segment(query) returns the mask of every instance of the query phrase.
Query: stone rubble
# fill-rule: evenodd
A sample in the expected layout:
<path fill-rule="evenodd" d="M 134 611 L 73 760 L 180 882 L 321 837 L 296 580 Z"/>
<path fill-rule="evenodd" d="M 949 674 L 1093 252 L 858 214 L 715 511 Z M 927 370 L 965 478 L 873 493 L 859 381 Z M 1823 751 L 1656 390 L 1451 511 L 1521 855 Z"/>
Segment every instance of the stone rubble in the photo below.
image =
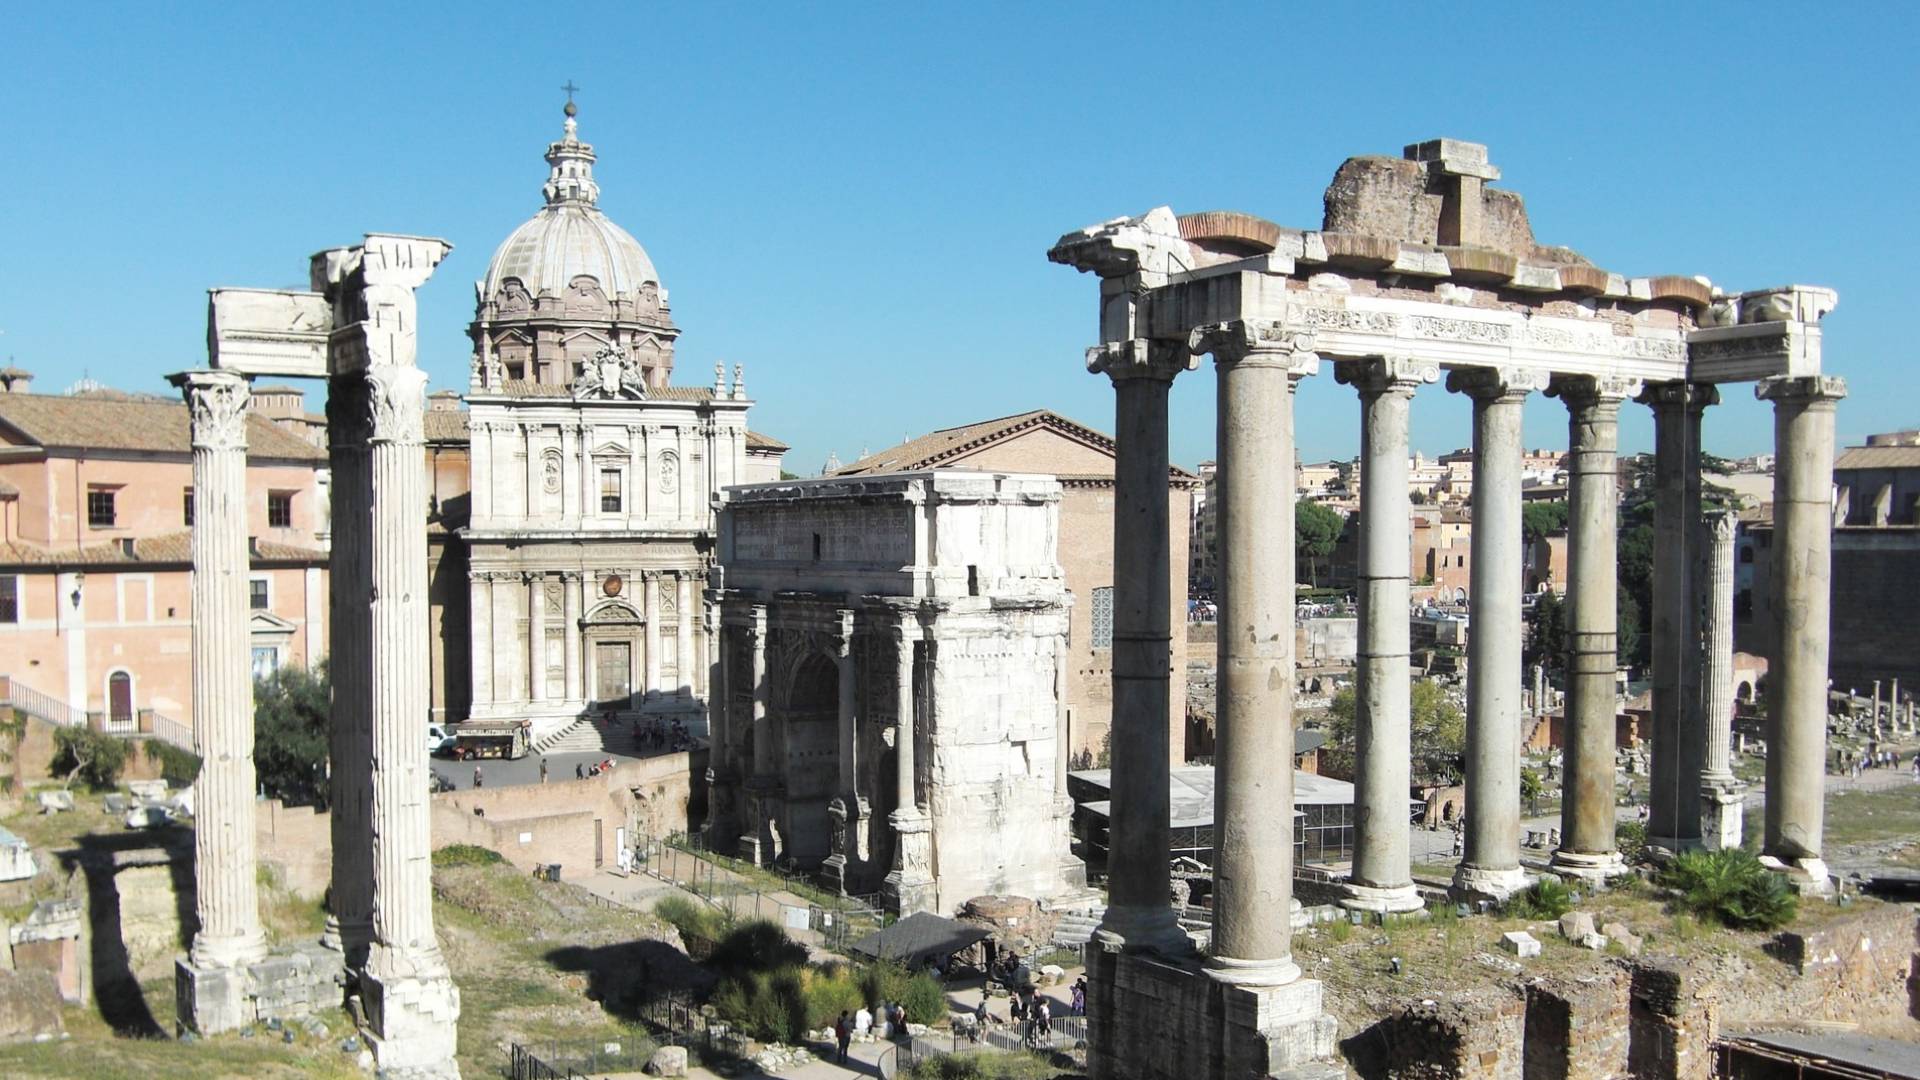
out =
<path fill-rule="evenodd" d="M 1503 934 L 1501 940 L 1502 948 L 1520 958 L 1538 957 L 1541 953 L 1541 943 L 1530 934 L 1524 931 L 1511 931 Z"/>

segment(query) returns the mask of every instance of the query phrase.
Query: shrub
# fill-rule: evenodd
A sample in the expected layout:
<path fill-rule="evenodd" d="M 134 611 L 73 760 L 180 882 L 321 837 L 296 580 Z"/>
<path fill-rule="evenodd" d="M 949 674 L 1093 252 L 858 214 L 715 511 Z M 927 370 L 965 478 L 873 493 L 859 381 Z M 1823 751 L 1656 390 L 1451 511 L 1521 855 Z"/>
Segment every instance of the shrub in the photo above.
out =
<path fill-rule="evenodd" d="M 806 948 L 792 941 L 778 925 L 766 920 L 752 920 L 735 925 L 718 940 L 707 962 L 712 969 L 724 975 L 771 971 L 804 966 L 807 961 Z"/>
<path fill-rule="evenodd" d="M 497 852 L 487 848 L 469 844 L 453 844 L 434 850 L 431 855 L 431 863 L 433 867 L 439 868 L 465 866 L 484 866 L 505 863 L 504 857 Z"/>
<path fill-rule="evenodd" d="M 1503 909 L 1507 915 L 1533 919 L 1555 919 L 1569 911 L 1573 905 L 1572 893 L 1566 884 L 1558 878 L 1544 875 L 1532 885 L 1509 898 Z"/>
<path fill-rule="evenodd" d="M 1705 852 L 1688 852 L 1676 855 L 1655 879 L 1661 885 L 1674 890 L 1674 907 L 1701 920 L 1737 929 L 1774 929 L 1791 922 L 1796 917 L 1798 896 L 1781 876 L 1769 870 L 1750 852 L 1740 849 Z"/>
<path fill-rule="evenodd" d="M 653 909 L 654 915 L 678 929 L 684 938 L 701 938 L 717 942 L 727 931 L 727 918 L 722 912 L 703 903 L 678 895 L 670 895 L 661 899 Z"/>
<path fill-rule="evenodd" d="M 727 980 L 711 1000 L 716 1012 L 732 1026 L 762 1041 L 798 1042 L 808 1025 L 808 1006 L 805 987 L 805 968 L 790 966 L 778 970 L 744 972 Z"/>
<path fill-rule="evenodd" d="M 98 790 L 114 788 L 131 752 L 131 746 L 126 740 L 78 726 L 57 728 L 54 732 L 56 751 L 50 763 L 50 771 L 56 775 L 64 773 L 64 785 L 70 789 L 75 779 L 84 780 L 89 787 Z"/>
<path fill-rule="evenodd" d="M 921 973 L 911 977 L 907 983 L 901 999 L 908 1019 L 911 1023 L 932 1024 L 946 1017 L 949 1010 L 944 990 L 940 983 L 929 974 Z"/>
<path fill-rule="evenodd" d="M 869 1003 L 896 1002 L 903 998 L 910 980 L 906 971 L 899 965 L 883 961 L 868 966 L 860 973 L 859 983 L 863 998 Z"/>
<path fill-rule="evenodd" d="M 980 1054 L 940 1054 L 916 1062 L 902 1074 L 911 1080 L 1052 1080 L 1062 1071 L 1046 1058 L 1027 1052 Z"/>
<path fill-rule="evenodd" d="M 1644 857 L 1647 833 L 1645 824 L 1637 821 L 1623 821 L 1616 824 L 1616 848 L 1623 860 L 1629 864 L 1637 863 Z"/>
<path fill-rule="evenodd" d="M 192 785 L 196 780 L 202 764 L 201 758 L 192 752 L 160 739 L 147 739 L 144 745 L 143 753 L 147 760 L 159 766 L 162 778 L 174 787 L 187 787 Z"/>
<path fill-rule="evenodd" d="M 850 1014 L 858 1011 L 864 1003 L 859 983 L 850 970 L 837 964 L 829 967 L 809 970 L 803 982 L 806 1005 L 806 1028 L 815 1029 L 830 1026 L 843 1011 Z"/>

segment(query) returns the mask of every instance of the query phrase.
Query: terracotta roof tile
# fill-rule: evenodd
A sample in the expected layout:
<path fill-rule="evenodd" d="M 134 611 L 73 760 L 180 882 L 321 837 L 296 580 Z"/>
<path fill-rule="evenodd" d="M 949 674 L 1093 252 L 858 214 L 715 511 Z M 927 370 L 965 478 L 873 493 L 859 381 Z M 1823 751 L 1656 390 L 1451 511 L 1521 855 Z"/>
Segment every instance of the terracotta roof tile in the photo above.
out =
<path fill-rule="evenodd" d="M 1010 437 L 1027 428 L 1047 426 L 1089 443 L 1112 455 L 1116 446 L 1110 436 L 1048 410 L 1041 409 L 937 431 L 871 454 L 835 472 L 835 477 L 921 470 L 938 467 L 948 460 L 973 449 Z M 1196 479 L 1192 474 L 1176 467 L 1170 471 L 1176 479 Z"/>
<path fill-rule="evenodd" d="M 749 430 L 746 435 L 746 447 L 751 450 L 779 450 L 784 451 L 792 448 L 788 445 L 764 434 Z"/>
<path fill-rule="evenodd" d="M 1920 447 L 1892 446 L 1846 447 L 1834 462 L 1835 470 L 1855 469 L 1920 468 Z"/>
<path fill-rule="evenodd" d="M 0 542 L 0 565 L 86 565 L 191 564 L 191 532 L 177 531 L 150 537 L 132 538 L 132 549 L 130 553 L 125 541 L 118 540 L 75 548 L 56 545 L 49 546 L 22 542 Z M 253 562 L 325 562 L 328 558 L 326 551 L 262 540 L 254 543 Z"/>
<path fill-rule="evenodd" d="M 190 454 L 190 419 L 185 404 L 162 401 L 100 397 L 78 397 L 26 394 L 0 394 L 0 424 L 16 430 L 30 442 L 45 448 L 141 451 Z M 302 440 L 261 415 L 248 415 L 249 460 L 326 461 L 326 452 Z"/>
<path fill-rule="evenodd" d="M 465 411 L 430 411 L 425 412 L 423 419 L 423 431 L 426 441 L 436 443 L 465 443 L 470 441 L 469 418 Z"/>

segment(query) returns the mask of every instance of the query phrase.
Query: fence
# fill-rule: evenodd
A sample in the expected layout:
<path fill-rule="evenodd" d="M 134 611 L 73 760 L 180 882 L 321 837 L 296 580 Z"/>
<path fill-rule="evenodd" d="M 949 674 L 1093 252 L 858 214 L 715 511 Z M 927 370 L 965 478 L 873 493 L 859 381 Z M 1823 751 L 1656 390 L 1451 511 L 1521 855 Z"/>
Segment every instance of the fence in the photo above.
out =
<path fill-rule="evenodd" d="M 989 1024 L 972 1033 L 962 1028 L 949 1033 L 931 1032 L 913 1037 L 890 1055 L 882 1054 L 882 1076 L 887 1075 L 884 1065 L 889 1057 L 895 1071 L 903 1071 L 923 1061 L 942 1055 L 1030 1052 L 1071 1059 L 1072 1067 L 1083 1068 L 1086 1062 L 1086 1017 L 1068 1015 L 1051 1018 L 1048 1032 L 1041 1033 L 1033 1021 L 1007 1024 Z"/>
<path fill-rule="evenodd" d="M 570 1042 L 548 1041 L 527 1045 L 512 1043 L 510 1049 L 510 1080 L 581 1080 L 610 1073 L 641 1072 L 651 1056 L 654 1046 L 644 1039 L 624 1039 L 616 1041 Z"/>
<path fill-rule="evenodd" d="M 0 676 L 0 706 L 8 706 L 57 726 L 76 726 L 85 724 L 86 717 L 84 713 L 51 696 L 24 685 L 9 676 Z"/>
<path fill-rule="evenodd" d="M 747 874 L 757 869 L 700 849 L 698 838 L 676 835 L 665 839 L 645 838 L 637 847 L 635 867 L 648 875 L 683 888 L 725 913 L 731 921 L 762 919 L 780 926 L 797 941 L 844 953 L 860 938 L 886 924 L 875 897 L 822 897 L 815 887 L 796 877 L 784 874 L 785 887 L 766 886 Z"/>

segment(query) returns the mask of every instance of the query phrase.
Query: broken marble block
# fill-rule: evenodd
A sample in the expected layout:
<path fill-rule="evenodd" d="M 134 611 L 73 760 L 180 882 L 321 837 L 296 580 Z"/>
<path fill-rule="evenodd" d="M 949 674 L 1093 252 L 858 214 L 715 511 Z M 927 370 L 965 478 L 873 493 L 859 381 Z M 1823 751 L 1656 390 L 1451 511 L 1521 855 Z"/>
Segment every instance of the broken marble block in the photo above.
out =
<path fill-rule="evenodd" d="M 1514 931 L 1503 934 L 1501 941 L 1502 948 L 1520 958 L 1538 957 L 1541 953 L 1541 943 L 1530 934 L 1524 931 Z"/>

